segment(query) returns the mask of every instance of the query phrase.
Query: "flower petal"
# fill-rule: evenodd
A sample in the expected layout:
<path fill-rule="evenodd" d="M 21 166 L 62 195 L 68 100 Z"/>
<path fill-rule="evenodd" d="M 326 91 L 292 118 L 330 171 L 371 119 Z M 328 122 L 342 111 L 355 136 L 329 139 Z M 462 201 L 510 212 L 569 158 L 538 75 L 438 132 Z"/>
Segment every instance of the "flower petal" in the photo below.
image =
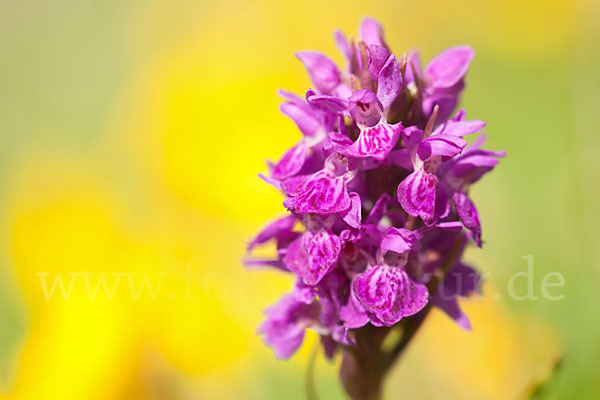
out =
<path fill-rule="evenodd" d="M 434 174 L 427 173 L 422 169 L 418 169 L 412 173 L 402 181 L 398 188 L 398 199 L 403 209 L 411 216 L 420 217 L 425 221 L 430 221 L 433 219 L 435 206 L 437 178 Z"/>
<path fill-rule="evenodd" d="M 485 139 L 485 135 L 480 135 L 474 143 L 465 149 L 465 151 L 458 157 L 454 159 L 449 167 L 452 175 L 465 183 L 471 184 L 476 182 L 485 174 L 493 169 L 499 162 L 497 158 L 505 157 L 505 152 L 501 152 L 484 150 L 480 148 Z"/>
<path fill-rule="evenodd" d="M 418 146 L 424 136 L 424 132 L 416 126 L 410 126 L 401 130 L 402 137 L 407 150 L 410 152 Z"/>
<path fill-rule="evenodd" d="M 455 109 L 458 103 L 460 94 L 464 88 L 464 82 L 461 80 L 453 86 L 449 88 L 429 88 L 424 96 L 422 104 L 422 112 L 427 118 L 431 116 L 435 106 L 438 106 L 437 120 L 442 121 L 447 119 Z"/>
<path fill-rule="evenodd" d="M 378 224 L 385 214 L 390 201 L 391 201 L 391 196 L 384 192 L 379 198 L 374 205 L 365 221 L 365 224 Z"/>
<path fill-rule="evenodd" d="M 300 142 L 286 152 L 272 169 L 272 178 L 278 180 L 282 180 L 297 174 L 301 169 L 306 159 L 307 147 L 303 142 Z"/>
<path fill-rule="evenodd" d="M 307 99 L 309 103 L 317 107 L 335 114 L 339 114 L 342 113 L 348 109 L 349 104 L 347 100 L 333 96 L 325 95 L 321 95 L 317 94 L 310 90 L 307 94 Z"/>
<path fill-rule="evenodd" d="M 465 113 L 464 110 L 460 110 L 454 118 L 448 120 L 435 129 L 431 136 L 434 136 L 438 134 L 446 134 L 461 137 L 478 132 L 486 126 L 486 123 L 484 121 L 476 120 L 465 121 L 464 118 Z"/>
<path fill-rule="evenodd" d="M 444 51 L 434 58 L 427 66 L 424 72 L 425 76 L 433 87 L 440 88 L 447 88 L 451 87 L 461 80 L 465 75 L 474 56 L 472 48 L 468 46 L 457 46 Z"/>
<path fill-rule="evenodd" d="M 298 301 L 291 295 L 286 295 L 277 303 L 266 310 L 265 311 L 267 318 L 258 329 L 258 333 L 262 334 L 264 342 L 273 349 L 277 358 L 282 359 L 288 359 L 299 348 L 303 340 L 306 327 L 318 319 L 319 313 L 319 307 L 317 303 L 307 304 Z"/>
<path fill-rule="evenodd" d="M 458 154 L 463 150 L 467 143 L 464 139 L 450 134 L 437 134 L 424 140 L 418 145 L 417 154 L 422 161 L 427 161 L 438 156 L 449 158 Z"/>
<path fill-rule="evenodd" d="M 438 291 L 440 296 L 448 298 L 458 296 L 466 297 L 473 293 L 478 293 L 480 289 L 481 277 L 479 273 L 474 269 L 466 265 L 459 262 L 453 266 L 451 270 L 447 273 L 443 282 Z"/>
<path fill-rule="evenodd" d="M 385 109 L 389 108 L 398 95 L 402 87 L 402 77 L 401 72 L 396 62 L 395 56 L 391 55 L 384 66 L 382 68 L 377 79 L 377 96 Z"/>
<path fill-rule="evenodd" d="M 307 232 L 302 238 L 302 245 L 308 257 L 308 270 L 303 277 L 305 283 L 312 285 L 316 284 L 328 273 L 332 270 L 336 263 L 342 248 L 342 243 L 339 237 L 326 230 L 322 230 L 316 233 Z"/>
<path fill-rule="evenodd" d="M 281 103 L 279 107 L 281 112 L 292 120 L 303 134 L 309 136 L 314 136 L 321 130 L 323 130 L 323 125 L 322 121 L 310 107 L 307 103 L 306 106 L 293 102 Z"/>
<path fill-rule="evenodd" d="M 363 41 L 368 45 L 375 45 L 383 47 L 387 47 L 384 41 L 384 32 L 382 26 L 374 19 L 365 16 L 361 22 L 359 30 L 359 39 Z"/>
<path fill-rule="evenodd" d="M 353 50 L 352 50 L 348 41 L 344 33 L 341 30 L 337 29 L 334 32 L 334 39 L 337 47 L 340 52 L 345 58 L 349 66 L 353 55 Z"/>
<path fill-rule="evenodd" d="M 397 143 L 399 136 L 400 130 L 399 126 L 393 126 L 383 122 L 374 126 L 361 129 L 358 139 L 346 150 L 346 154 L 353 157 L 362 158 L 371 157 L 377 160 L 384 160 Z"/>
<path fill-rule="evenodd" d="M 298 186 L 294 193 L 287 193 L 291 196 L 283 203 L 287 208 L 301 214 L 314 213 L 320 215 L 328 215 L 333 214 L 347 210 L 351 204 L 349 195 L 347 191 L 345 177 L 341 176 L 336 177 L 326 171 L 322 170 L 312 175 Z M 283 186 L 287 180 L 282 185 Z"/>
<path fill-rule="evenodd" d="M 279 239 L 292 237 L 296 234 L 292 230 L 298 219 L 293 215 L 289 215 L 273 222 L 266 226 L 261 232 L 257 234 L 247 247 L 248 251 L 252 250 L 257 245 L 265 243 L 274 238 Z"/>
<path fill-rule="evenodd" d="M 362 209 L 360 196 L 356 193 L 350 193 L 350 197 L 351 205 L 349 209 L 341 213 L 342 219 L 349 225 L 354 228 L 359 228 L 361 224 L 362 215 L 361 214 Z"/>
<path fill-rule="evenodd" d="M 454 320 L 457 325 L 466 331 L 470 332 L 472 330 L 470 322 L 467 315 L 462 311 L 455 297 L 448 299 L 443 299 L 436 295 L 432 299 L 432 303 L 446 313 L 450 318 Z"/>
<path fill-rule="evenodd" d="M 341 83 L 340 72 L 338 68 L 333 61 L 323 54 L 318 52 L 309 51 L 295 52 L 296 57 L 303 63 L 313 83 L 318 90 L 326 94 L 330 93 Z"/>
<path fill-rule="evenodd" d="M 341 308 L 339 313 L 340 319 L 344 324 L 345 328 L 354 329 L 359 328 L 365 325 L 369 322 L 369 318 L 364 308 L 356 298 L 353 292 L 354 291 L 350 291 L 347 303 Z"/>
<path fill-rule="evenodd" d="M 413 249 L 417 242 L 417 237 L 413 231 L 402 228 L 389 227 L 384 233 L 380 248 L 383 254 L 390 250 L 399 253 L 404 253 Z"/>
<path fill-rule="evenodd" d="M 377 82 L 380 72 L 390 57 L 390 52 L 383 47 L 375 45 L 371 45 L 367 47 L 368 65 L 369 72 L 373 80 Z"/>
<path fill-rule="evenodd" d="M 289 269 L 300 277 L 306 285 L 316 285 L 327 274 L 332 270 L 336 263 L 342 248 L 342 242 L 340 238 L 325 229 L 315 232 L 308 231 L 288 247 L 288 251 L 284 258 L 284 262 Z"/>
<path fill-rule="evenodd" d="M 398 322 L 402 317 L 413 315 L 423 309 L 428 301 L 429 294 L 427 288 L 422 284 L 414 282 L 403 269 L 396 267 L 391 267 L 384 264 L 379 264 L 356 276 L 352 282 L 352 289 L 356 297 L 368 312 L 372 313 L 386 326 L 391 326 Z"/>
<path fill-rule="evenodd" d="M 471 231 L 477 246 L 481 247 L 481 225 L 476 207 L 465 193 L 458 191 L 453 194 L 453 202 L 459 216 L 465 227 Z"/>

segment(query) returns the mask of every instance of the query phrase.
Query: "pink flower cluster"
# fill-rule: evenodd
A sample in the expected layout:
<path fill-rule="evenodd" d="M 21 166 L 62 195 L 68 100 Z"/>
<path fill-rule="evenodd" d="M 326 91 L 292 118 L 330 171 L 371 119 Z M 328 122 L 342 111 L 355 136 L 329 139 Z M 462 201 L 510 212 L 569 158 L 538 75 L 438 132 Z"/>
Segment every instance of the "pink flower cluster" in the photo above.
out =
<path fill-rule="evenodd" d="M 295 274 L 296 280 L 291 292 L 266 311 L 266 320 L 258 330 L 279 358 L 288 358 L 301 345 L 306 328 L 321 334 L 327 355 L 332 356 L 339 344 L 352 347 L 356 330 L 368 324 L 389 327 L 431 305 L 441 308 L 463 328 L 470 329 L 469 321 L 458 305 L 457 298 L 478 290 L 479 276 L 476 271 L 460 262 L 460 256 L 469 240 L 481 247 L 481 228 L 477 210 L 468 195 L 469 187 L 497 164 L 504 153 L 482 150 L 483 135 L 469 145 L 463 137 L 483 130 L 485 122 L 467 119 L 464 109 L 454 113 L 474 53 L 470 47 L 462 46 L 445 50 L 422 68 L 418 53 L 414 52 L 396 57 L 385 42 L 382 28 L 375 20 L 365 18 L 360 25 L 358 41 L 349 40 L 340 32 L 335 32 L 335 40 L 347 63 L 343 70 L 322 53 L 305 51 L 296 54 L 307 70 L 313 85 L 303 98 L 281 90 L 281 111 L 295 122 L 302 135 L 301 139 L 270 167 L 270 173 L 262 178 L 285 194 L 284 205 L 290 214 L 266 226 L 250 243 L 248 249 L 273 240 L 276 244 L 277 256 L 267 260 L 248 257 L 246 265 L 267 265 Z M 441 272 L 442 277 L 433 289 L 430 285 Z"/>

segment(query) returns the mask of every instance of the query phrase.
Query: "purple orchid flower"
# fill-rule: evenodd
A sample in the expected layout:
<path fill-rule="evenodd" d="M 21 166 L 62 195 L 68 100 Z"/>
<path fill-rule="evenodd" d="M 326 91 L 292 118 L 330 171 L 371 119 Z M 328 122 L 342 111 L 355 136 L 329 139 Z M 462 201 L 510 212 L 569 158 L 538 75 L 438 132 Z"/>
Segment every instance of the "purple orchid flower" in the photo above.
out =
<path fill-rule="evenodd" d="M 283 259 L 284 263 L 288 269 L 296 274 L 308 285 L 315 285 L 334 268 L 342 248 L 342 240 L 330 230 L 331 223 L 318 217 L 313 217 L 309 216 L 304 219 L 307 227 L 307 231 L 290 244 Z"/>
<path fill-rule="evenodd" d="M 353 93 L 349 100 L 349 113 L 355 121 L 360 131 L 358 138 L 354 143 L 346 136 L 337 132 L 330 133 L 330 139 L 335 150 L 347 156 L 355 158 L 362 158 L 371 157 L 376 160 L 384 160 L 397 143 L 401 128 L 401 124 L 391 125 L 386 122 L 383 113 L 383 106 L 375 94 L 368 90 L 362 90 Z"/>
<path fill-rule="evenodd" d="M 383 235 L 378 254 L 378 263 L 370 267 L 364 272 L 356 276 L 352 282 L 352 289 L 353 293 L 368 313 L 372 314 L 371 323 L 377 326 L 391 326 L 397 323 L 403 317 L 413 315 L 425 307 L 428 301 L 429 294 L 426 286 L 413 280 L 404 269 L 407 259 L 407 253 L 415 247 L 416 237 L 414 231 L 389 227 Z M 388 251 L 393 251 L 401 256 L 394 258 L 393 264 L 385 260 L 384 256 Z"/>
<path fill-rule="evenodd" d="M 351 206 L 351 200 L 350 195 L 347 189 L 347 183 L 353 179 L 356 174 L 352 171 L 348 170 L 348 163 L 346 158 L 338 154 L 334 153 L 325 160 L 323 169 L 311 175 L 298 179 L 288 180 L 283 183 L 282 190 L 290 197 L 283 203 L 287 208 L 297 213 L 302 214 L 314 213 L 321 215 L 330 215 L 348 210 Z"/>
<path fill-rule="evenodd" d="M 476 271 L 460 261 L 467 242 L 481 247 L 481 220 L 469 191 L 470 187 L 495 167 L 505 153 L 483 150 L 483 135 L 468 146 L 465 137 L 483 130 L 486 122 L 466 119 L 465 111 L 461 110 L 451 117 L 464 87 L 465 76 L 473 58 L 473 50 L 466 46 L 454 47 L 441 53 L 422 70 L 417 52 L 394 55 L 385 41 L 382 27 L 372 18 L 361 21 L 357 42 L 336 31 L 335 41 L 346 61 L 345 69 L 338 68 L 333 61 L 321 53 L 305 51 L 296 54 L 307 70 L 312 85 L 303 98 L 281 90 L 281 111 L 293 121 L 301 133 L 300 139 L 274 163 L 269 165 L 270 175 L 261 177 L 285 195 L 283 205 L 290 213 L 268 225 L 248 243 L 248 252 L 273 241 L 277 252 L 270 258 L 247 257 L 245 265 L 273 267 L 295 277 L 292 291 L 269 309 L 259 332 L 278 358 L 288 358 L 300 347 L 307 328 L 319 334 L 326 356 L 331 359 L 340 348 L 343 355 L 341 378 L 349 393 L 355 398 L 366 397 L 354 386 L 372 373 L 383 371 L 372 361 L 386 359 L 381 342 L 396 325 L 406 328 L 419 324 L 432 306 L 440 308 L 463 329 L 470 330 L 471 323 L 460 307 L 457 299 L 478 292 L 480 279 Z"/>
<path fill-rule="evenodd" d="M 423 131 L 416 127 L 409 127 L 403 131 L 402 135 L 412 162 L 413 172 L 404 179 L 398 187 L 398 199 L 403 208 L 409 215 L 422 218 L 425 223 L 430 224 L 434 222 L 436 191 L 438 180 L 436 173 L 441 162 L 460 153 L 465 146 L 467 142 L 461 138 L 448 133 L 436 132 L 426 139 Z"/>

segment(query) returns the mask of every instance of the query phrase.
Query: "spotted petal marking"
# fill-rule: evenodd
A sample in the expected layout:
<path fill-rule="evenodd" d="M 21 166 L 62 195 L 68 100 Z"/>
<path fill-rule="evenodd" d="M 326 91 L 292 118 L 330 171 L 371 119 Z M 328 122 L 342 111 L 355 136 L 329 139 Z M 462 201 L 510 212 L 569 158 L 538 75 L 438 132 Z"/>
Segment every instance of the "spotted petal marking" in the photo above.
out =
<path fill-rule="evenodd" d="M 337 261 L 342 248 L 342 242 L 340 238 L 326 229 L 322 229 L 316 232 L 307 231 L 298 239 L 291 244 L 283 261 L 288 269 L 301 277 L 304 284 L 313 286 L 319 283 L 323 277 L 329 273 L 334 267 Z"/>
<path fill-rule="evenodd" d="M 342 248 L 342 244 L 341 239 L 337 236 L 324 229 L 316 233 L 306 232 L 302 237 L 302 246 L 307 256 L 307 269 L 303 272 L 302 277 L 305 283 L 309 285 L 315 285 L 328 273 L 332 270 L 336 263 Z"/>
<path fill-rule="evenodd" d="M 321 215 L 329 215 L 347 210 L 351 204 L 351 200 L 346 188 L 346 183 L 343 176 L 336 177 L 325 171 L 319 171 L 310 177 L 300 185 L 295 193 L 290 193 L 290 197 L 283 203 L 286 207 L 300 214 L 314 213 Z"/>
<path fill-rule="evenodd" d="M 402 317 L 413 315 L 423 309 L 428 301 L 429 294 L 427 288 L 422 284 L 413 281 L 403 269 L 382 264 L 378 264 L 355 277 L 352 283 L 352 290 L 358 300 L 368 312 L 373 313 L 377 319 L 386 326 L 391 326 L 398 322 Z"/>
<path fill-rule="evenodd" d="M 377 125 L 370 127 L 363 128 L 356 142 L 353 143 L 347 150 L 348 155 L 359 158 L 371 157 L 377 160 L 384 160 L 396 144 L 400 133 L 390 125 L 386 123 L 378 123 Z"/>
<path fill-rule="evenodd" d="M 434 216 L 437 178 L 434 174 L 428 173 L 421 168 L 413 172 L 401 182 L 398 188 L 398 199 L 403 209 L 411 216 L 420 217 L 427 222 L 432 220 Z"/>
<path fill-rule="evenodd" d="M 307 147 L 301 142 L 287 151 L 273 168 L 272 175 L 273 179 L 281 180 L 292 176 L 298 173 L 304 164 L 306 157 Z"/>

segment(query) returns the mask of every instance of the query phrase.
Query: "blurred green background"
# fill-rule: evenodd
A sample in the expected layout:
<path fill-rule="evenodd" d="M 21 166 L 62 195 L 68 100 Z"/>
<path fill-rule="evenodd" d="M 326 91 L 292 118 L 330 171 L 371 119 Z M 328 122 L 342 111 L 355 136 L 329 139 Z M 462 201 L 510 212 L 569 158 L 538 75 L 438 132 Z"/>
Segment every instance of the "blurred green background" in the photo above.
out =
<path fill-rule="evenodd" d="M 600 4 L 594 0 L 400 1 L 174 1 L 2 0 L 0 6 L 0 396 L 12 399 L 151 399 L 304 398 L 304 369 L 314 338 L 312 334 L 291 362 L 277 362 L 255 333 L 263 308 L 290 286 L 290 278 L 274 272 L 245 271 L 240 264 L 247 240 L 264 222 L 283 212 L 280 195 L 256 178 L 265 158 L 277 158 L 299 135 L 293 124 L 277 112 L 276 88 L 283 87 L 303 94 L 310 84 L 293 50 L 319 49 L 341 62 L 330 34 L 337 26 L 352 36 L 362 15 L 374 16 L 384 24 L 388 43 L 397 54 L 417 46 L 426 60 L 451 45 L 470 44 L 476 51 L 463 101 L 470 117 L 488 121 L 489 148 L 509 152 L 498 168 L 473 189 L 487 242 L 482 250 L 470 249 L 466 258 L 488 273 L 484 298 L 462 301 L 475 329 L 464 333 L 435 311 L 386 384 L 386 398 L 440 399 L 523 399 L 532 385 L 544 378 L 556 358 L 565 355 L 564 364 L 541 398 L 555 399 L 596 398 L 600 395 L 599 369 L 600 246 L 597 232 L 600 172 L 597 161 L 600 144 L 599 126 Z M 123 283 L 112 301 L 101 295 L 91 301 L 81 285 L 76 285 L 70 300 L 44 298 L 39 272 L 53 276 L 77 272 L 100 274 L 124 273 L 167 274 L 156 299 L 144 294 L 134 300 Z M 528 255 L 533 255 L 533 288 L 538 300 L 517 301 L 508 297 L 507 285 L 513 273 L 526 271 Z M 342 398 L 334 365 L 317 360 L 317 389 L 323 398 Z M 549 290 L 565 298 L 554 302 L 542 297 L 540 283 L 548 272 L 561 272 L 566 286 Z M 516 293 L 525 293 L 528 282 L 517 279 Z M 195 271 L 190 286 L 182 274 Z"/>

